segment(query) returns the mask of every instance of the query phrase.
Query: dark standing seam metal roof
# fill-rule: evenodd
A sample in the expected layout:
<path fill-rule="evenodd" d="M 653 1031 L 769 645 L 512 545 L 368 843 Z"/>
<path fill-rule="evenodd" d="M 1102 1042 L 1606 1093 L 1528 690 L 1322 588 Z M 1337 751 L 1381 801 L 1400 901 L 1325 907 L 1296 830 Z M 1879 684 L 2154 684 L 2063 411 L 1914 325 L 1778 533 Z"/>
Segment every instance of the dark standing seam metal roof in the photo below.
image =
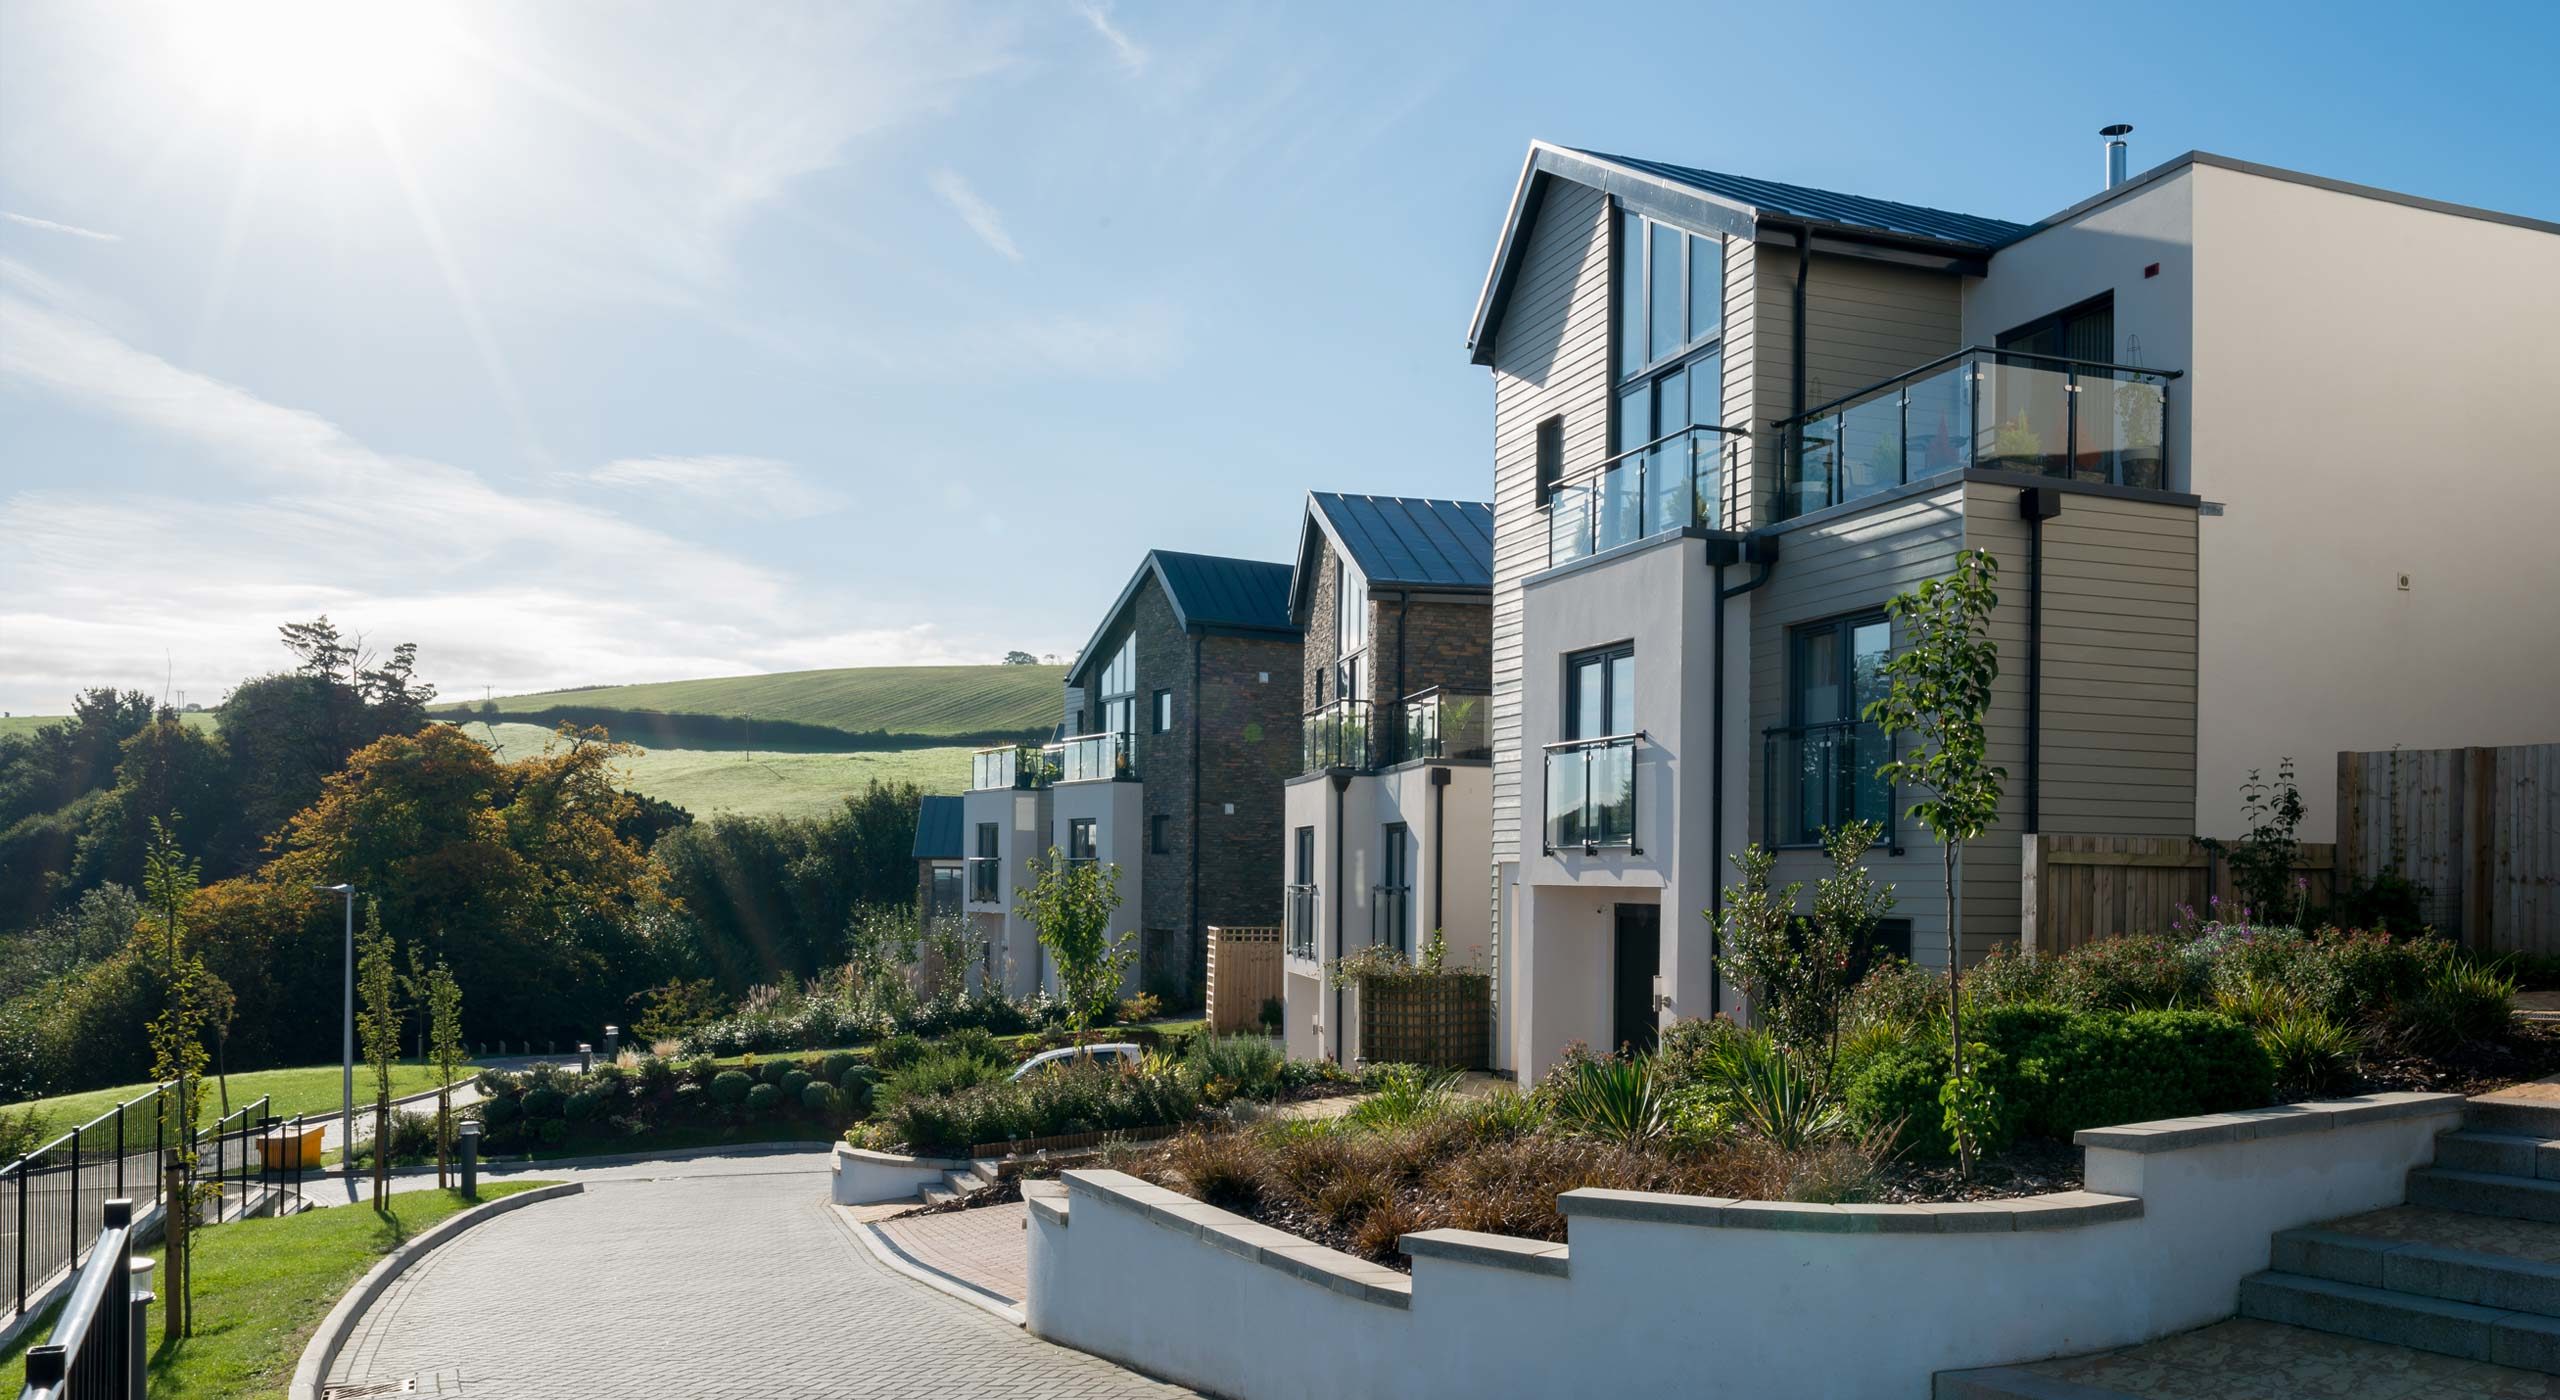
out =
<path fill-rule="evenodd" d="M 1632 157 L 1585 150 L 1578 152 L 1751 206 L 1765 214 L 1993 248 L 2027 234 L 2030 225 L 1804 186 L 1727 174 Z"/>
<path fill-rule="evenodd" d="M 958 796 L 926 796 L 921 799 L 912 857 L 917 860 L 955 860 L 963 857 L 963 799 Z"/>
<path fill-rule="evenodd" d="M 1356 566 L 1373 586 L 1429 586 L 1462 589 L 1490 589 L 1492 568 L 1492 508 L 1489 503 L 1452 501 L 1316 492 L 1309 499 Z"/>
<path fill-rule="evenodd" d="M 1161 581 L 1181 627 L 1231 632 L 1256 632 L 1295 637 L 1303 631 L 1290 615 L 1290 593 L 1294 572 L 1289 565 L 1154 549 L 1150 551 L 1069 668 L 1066 679 L 1070 688 L 1078 686 L 1088 664 L 1100 660 L 1098 646 L 1129 609 L 1141 585 L 1151 574 Z"/>
<path fill-rule="evenodd" d="M 1188 625 L 1295 631 L 1287 609 L 1291 569 L 1275 563 L 1156 550 L 1152 554 L 1177 611 Z"/>

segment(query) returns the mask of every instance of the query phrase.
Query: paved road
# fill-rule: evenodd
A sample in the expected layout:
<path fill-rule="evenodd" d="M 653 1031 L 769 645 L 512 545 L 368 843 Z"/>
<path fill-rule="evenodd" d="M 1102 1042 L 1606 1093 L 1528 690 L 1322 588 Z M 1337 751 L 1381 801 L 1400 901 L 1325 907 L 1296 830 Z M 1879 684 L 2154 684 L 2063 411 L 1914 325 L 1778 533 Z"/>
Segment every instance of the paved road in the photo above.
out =
<path fill-rule="evenodd" d="M 585 1195 L 535 1205 L 474 1228 L 414 1266 L 371 1308 L 331 1377 L 332 1383 L 389 1382 L 415 1375 L 441 1392 L 483 1400 L 830 1400 L 836 1397 L 1158 1397 L 1188 1394 L 1037 1340 L 981 1311 L 926 1289 L 878 1264 L 825 1204 L 827 1156 L 812 1153 L 548 1172 L 585 1181 Z"/>

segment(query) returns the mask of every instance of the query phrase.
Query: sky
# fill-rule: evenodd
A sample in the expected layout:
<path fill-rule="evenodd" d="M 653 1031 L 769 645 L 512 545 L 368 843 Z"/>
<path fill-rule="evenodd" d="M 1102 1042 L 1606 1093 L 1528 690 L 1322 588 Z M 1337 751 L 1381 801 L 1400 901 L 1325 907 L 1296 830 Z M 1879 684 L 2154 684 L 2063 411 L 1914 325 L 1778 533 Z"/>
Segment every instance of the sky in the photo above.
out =
<path fill-rule="evenodd" d="M 422 674 L 451 696 L 831 666 L 994 661 L 1009 649 L 1071 654 L 1151 547 L 1289 560 L 1308 489 L 1483 499 L 1491 491 L 1491 384 L 1462 341 L 1527 145 L 1534 138 L 2030 221 L 2098 188 L 2101 125 L 2129 120 L 2136 170 L 2193 148 L 2545 219 L 2560 218 L 2560 5 L 2132 5 L 1755 5 L 958 3 L 903 5 L 120 3 L 0 2 L 0 711 L 58 714 L 78 687 L 113 683 L 201 703 L 285 660 L 273 629 L 323 612 L 379 650 L 419 642 Z"/>

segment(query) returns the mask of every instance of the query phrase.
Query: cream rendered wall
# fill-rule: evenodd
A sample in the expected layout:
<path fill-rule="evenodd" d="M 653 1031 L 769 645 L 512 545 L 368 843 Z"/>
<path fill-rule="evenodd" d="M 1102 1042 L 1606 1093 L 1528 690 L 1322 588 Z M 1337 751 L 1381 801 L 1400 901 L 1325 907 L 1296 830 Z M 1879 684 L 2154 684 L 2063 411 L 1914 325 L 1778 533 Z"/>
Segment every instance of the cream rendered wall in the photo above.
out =
<path fill-rule="evenodd" d="M 1131 955 L 1122 980 L 1122 996 L 1135 995 L 1139 988 L 1138 952 L 1142 917 L 1143 862 L 1145 845 L 1144 784 L 1103 779 L 1057 784 L 1048 790 L 1051 815 L 1050 842 L 1061 851 L 1067 849 L 1071 821 L 1088 818 L 1096 820 L 1096 848 L 1099 861 L 1119 868 L 1117 889 L 1122 899 L 1109 928 L 1116 947 L 1124 939 Z M 1053 972 L 1045 979 L 1050 990 L 1059 989 Z"/>
<path fill-rule="evenodd" d="M 2560 236 L 2212 167 L 2196 168 L 2196 352 L 2190 410 L 2198 453 L 2198 491 L 2225 511 L 2200 523 L 2199 811 L 2205 834 L 2234 835 L 2243 823 L 2236 788 L 2246 772 L 2294 755 L 2309 816 L 2304 839 L 2333 839 L 2336 751 L 2546 742 L 2560 738 L 2560 560 L 2551 536 L 2560 515 L 2560 434 L 2551 399 L 2560 379 Z"/>
<path fill-rule="evenodd" d="M 976 901 L 964 885 L 964 907 L 998 945 L 1006 994 L 1019 997 L 1030 996 L 1044 986 L 1042 951 L 1029 921 L 1024 917 L 1014 892 L 1032 884 L 1032 863 L 1044 857 L 1049 847 L 1049 790 L 985 789 L 964 793 L 963 838 L 965 854 L 975 856 L 978 825 L 992 822 L 997 828 L 997 852 L 1000 862 L 995 901 Z"/>

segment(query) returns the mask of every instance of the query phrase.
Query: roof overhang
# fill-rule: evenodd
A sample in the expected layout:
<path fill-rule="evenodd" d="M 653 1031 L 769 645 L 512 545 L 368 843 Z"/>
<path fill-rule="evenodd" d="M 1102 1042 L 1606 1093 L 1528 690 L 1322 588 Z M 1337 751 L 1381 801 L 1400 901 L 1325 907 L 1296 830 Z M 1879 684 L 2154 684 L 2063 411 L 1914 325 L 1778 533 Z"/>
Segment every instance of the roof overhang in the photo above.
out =
<path fill-rule="evenodd" d="M 1467 343 L 1472 363 L 1490 366 L 1502 311 L 1526 256 L 1529 236 L 1552 182 L 1561 179 L 1599 190 L 1624 206 L 1698 232 L 1793 245 L 1799 230 L 1810 238 L 1812 251 L 1978 275 L 1985 271 L 1990 250 L 1980 245 L 1832 223 L 1771 210 L 1688 186 L 1652 173 L 1542 141 L 1531 142 L 1471 323 Z"/>
<path fill-rule="evenodd" d="M 1313 569 L 1318 538 L 1328 541 L 1337 556 L 1352 560 L 1354 554 L 1317 500 L 1317 493 L 1309 492 L 1302 512 L 1301 535 L 1290 587 L 1289 614 L 1302 628 L 1311 624 Z M 1431 582 L 1372 577 L 1362 572 L 1370 593 L 1391 592 L 1434 595 L 1435 601 L 1490 602 L 1491 586 L 1475 587 L 1455 582 Z"/>
<path fill-rule="evenodd" d="M 1173 587 L 1156 552 L 1151 550 L 1108 610 L 1064 676 L 1064 685 L 1080 686 L 1092 666 L 1100 661 L 1099 649 L 1104 639 L 1118 626 L 1132 606 L 1140 589 L 1152 576 L 1163 593 L 1180 629 L 1189 634 L 1237 637 L 1288 637 L 1297 635 L 1296 629 L 1261 627 L 1231 622 L 1198 622 L 1186 615 L 1179 592 Z"/>

